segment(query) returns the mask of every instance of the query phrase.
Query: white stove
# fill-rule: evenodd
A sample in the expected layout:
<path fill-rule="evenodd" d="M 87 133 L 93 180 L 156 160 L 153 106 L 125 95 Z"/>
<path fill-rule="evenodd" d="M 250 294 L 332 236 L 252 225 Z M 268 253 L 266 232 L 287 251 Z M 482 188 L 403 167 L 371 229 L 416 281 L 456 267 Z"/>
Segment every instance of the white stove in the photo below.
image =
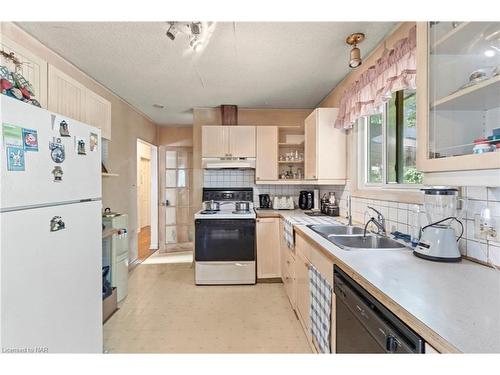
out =
<path fill-rule="evenodd" d="M 255 284 L 256 280 L 256 240 L 255 236 L 256 216 L 253 203 L 253 188 L 203 188 L 203 201 L 214 201 L 219 203 L 220 210 L 215 211 L 201 210 L 194 215 L 195 221 L 195 281 L 197 285 Z M 236 211 L 236 202 L 249 202 L 249 211 Z"/>
<path fill-rule="evenodd" d="M 196 219 L 256 219 L 256 213 L 252 202 L 249 203 L 249 211 L 236 211 L 236 202 L 219 202 L 220 206 L 220 210 L 201 210 L 196 213 L 194 217 L 196 221 Z"/>

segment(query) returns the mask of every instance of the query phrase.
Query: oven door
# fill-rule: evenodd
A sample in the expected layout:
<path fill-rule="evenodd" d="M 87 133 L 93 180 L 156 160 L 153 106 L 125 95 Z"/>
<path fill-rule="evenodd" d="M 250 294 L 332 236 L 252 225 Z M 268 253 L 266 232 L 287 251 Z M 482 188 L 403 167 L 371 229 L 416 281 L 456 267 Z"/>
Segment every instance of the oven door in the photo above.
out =
<path fill-rule="evenodd" d="M 256 227 L 255 219 L 197 219 L 195 222 L 195 260 L 200 262 L 207 261 L 255 261 L 256 255 L 255 226 Z"/>

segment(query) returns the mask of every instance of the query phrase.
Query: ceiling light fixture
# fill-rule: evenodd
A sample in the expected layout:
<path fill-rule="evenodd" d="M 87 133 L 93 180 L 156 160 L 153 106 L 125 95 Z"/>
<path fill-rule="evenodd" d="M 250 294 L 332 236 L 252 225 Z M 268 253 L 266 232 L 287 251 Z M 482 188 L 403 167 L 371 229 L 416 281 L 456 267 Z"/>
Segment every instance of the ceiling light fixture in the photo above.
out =
<path fill-rule="evenodd" d="M 495 56 L 495 51 L 493 49 L 489 49 L 485 51 L 484 54 L 487 57 L 491 57 Z"/>
<path fill-rule="evenodd" d="M 350 56 L 349 67 L 351 68 L 355 68 L 361 65 L 362 61 L 361 57 L 360 50 L 357 46 L 359 44 L 365 39 L 365 34 L 361 33 L 356 33 L 349 35 L 346 39 L 346 43 L 354 48 L 350 51 Z"/>
<path fill-rule="evenodd" d="M 175 22 L 168 22 L 169 26 L 170 25 L 166 33 L 166 36 L 173 41 L 176 37 L 179 32 L 175 24 Z"/>

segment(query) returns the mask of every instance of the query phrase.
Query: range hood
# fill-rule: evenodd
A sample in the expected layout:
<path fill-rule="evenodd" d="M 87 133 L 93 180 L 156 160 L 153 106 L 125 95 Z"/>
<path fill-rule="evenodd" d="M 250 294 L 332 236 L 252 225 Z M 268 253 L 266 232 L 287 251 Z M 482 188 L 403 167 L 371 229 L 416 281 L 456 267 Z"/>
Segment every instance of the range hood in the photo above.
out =
<path fill-rule="evenodd" d="M 202 158 L 202 165 L 204 169 L 255 169 L 256 162 L 256 158 Z"/>

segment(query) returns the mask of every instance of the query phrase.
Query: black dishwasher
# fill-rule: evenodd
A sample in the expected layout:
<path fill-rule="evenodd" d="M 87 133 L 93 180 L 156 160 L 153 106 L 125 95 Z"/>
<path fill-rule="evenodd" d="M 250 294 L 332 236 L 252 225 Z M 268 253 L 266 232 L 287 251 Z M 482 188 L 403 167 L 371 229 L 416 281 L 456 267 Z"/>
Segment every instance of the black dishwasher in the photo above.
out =
<path fill-rule="evenodd" d="M 336 297 L 336 331 L 336 353 L 424 353 L 424 340 L 365 290 L 343 271 L 334 265 L 334 290 Z"/>

